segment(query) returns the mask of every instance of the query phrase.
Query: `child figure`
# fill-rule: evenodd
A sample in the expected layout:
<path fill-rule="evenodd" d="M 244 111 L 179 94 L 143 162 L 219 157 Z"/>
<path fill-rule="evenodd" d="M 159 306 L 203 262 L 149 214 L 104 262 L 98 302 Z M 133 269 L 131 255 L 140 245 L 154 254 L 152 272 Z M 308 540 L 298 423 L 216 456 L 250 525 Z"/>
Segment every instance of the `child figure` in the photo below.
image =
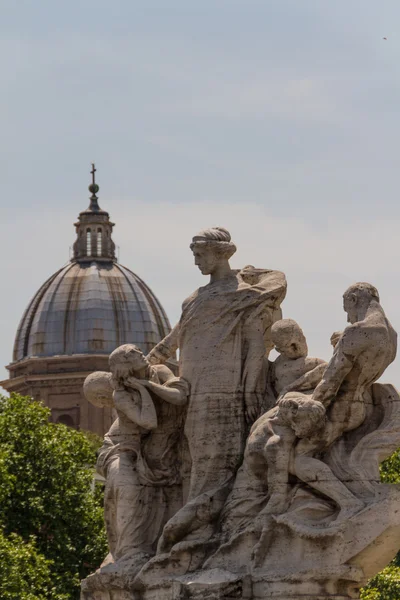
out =
<path fill-rule="evenodd" d="M 118 416 L 105 436 L 103 445 L 99 451 L 96 469 L 106 479 L 104 504 L 106 527 L 110 553 L 100 570 L 100 574 L 138 571 L 154 552 L 157 540 L 173 506 L 173 512 L 179 509 L 182 503 L 177 445 L 182 429 L 181 406 L 187 402 L 188 388 L 186 382 L 174 377 L 173 373 L 165 366 L 152 367 L 138 347 L 128 343 L 116 349 L 109 357 L 111 373 L 93 373 L 85 380 L 84 391 L 86 398 L 97 406 L 114 406 Z"/>
<path fill-rule="evenodd" d="M 277 397 L 282 397 L 287 393 L 291 391 L 300 391 L 304 392 L 313 390 L 320 381 L 323 373 L 327 364 L 324 360 L 317 358 L 307 356 L 308 350 L 306 339 L 302 330 L 296 321 L 289 319 L 283 319 L 273 324 L 271 329 L 272 341 L 276 350 L 280 355 L 272 364 L 272 383 L 276 393 Z"/>
<path fill-rule="evenodd" d="M 325 409 L 321 403 L 313 401 L 309 396 L 296 392 L 288 392 L 275 406 L 257 420 L 251 429 L 245 450 L 243 463 L 239 471 L 232 491 L 224 508 L 221 527 L 226 540 L 226 532 L 230 535 L 227 547 L 248 530 L 260 534 L 259 543 L 255 546 L 253 554 L 256 565 L 261 561 L 268 546 L 272 515 L 280 514 L 286 511 L 290 503 L 292 486 L 289 482 L 289 476 L 293 471 L 293 459 L 295 446 L 298 440 L 316 435 L 323 430 L 326 422 Z"/>

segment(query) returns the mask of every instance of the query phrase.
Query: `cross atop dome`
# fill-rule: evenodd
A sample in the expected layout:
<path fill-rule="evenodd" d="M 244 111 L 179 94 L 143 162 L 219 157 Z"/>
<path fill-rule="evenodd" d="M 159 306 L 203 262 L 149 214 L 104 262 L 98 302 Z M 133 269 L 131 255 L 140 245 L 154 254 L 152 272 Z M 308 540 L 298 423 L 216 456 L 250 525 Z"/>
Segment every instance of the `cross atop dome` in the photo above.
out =
<path fill-rule="evenodd" d="M 90 172 L 92 175 L 92 182 L 89 186 L 88 188 L 92 195 L 91 194 L 90 201 L 90 205 L 88 210 L 93 212 L 97 212 L 101 210 L 98 204 L 98 199 L 97 194 L 99 191 L 99 187 L 96 183 L 95 180 L 95 174 L 97 170 L 95 167 L 95 163 L 91 163 L 92 165 L 92 169 Z"/>

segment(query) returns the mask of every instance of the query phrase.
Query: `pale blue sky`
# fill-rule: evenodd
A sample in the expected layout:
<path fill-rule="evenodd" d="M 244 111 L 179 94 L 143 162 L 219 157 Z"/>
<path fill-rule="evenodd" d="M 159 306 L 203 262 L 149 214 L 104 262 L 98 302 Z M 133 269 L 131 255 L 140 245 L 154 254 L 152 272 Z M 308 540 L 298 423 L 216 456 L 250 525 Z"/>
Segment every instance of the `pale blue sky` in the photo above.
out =
<path fill-rule="evenodd" d="M 400 3 L 396 0 L 112 0 L 58 0 L 0 0 L 0 133 L 0 184 L 3 291 L 0 300 L 0 366 L 9 362 L 18 321 L 28 301 L 42 282 L 68 259 L 68 247 L 74 242 L 73 220 L 87 205 L 90 161 L 97 161 L 101 204 L 116 222 L 115 239 L 121 248 L 121 262 L 143 277 L 162 301 L 172 322 L 178 318 L 182 299 L 205 281 L 193 266 L 188 244 L 192 235 L 202 227 L 218 224 L 228 227 L 239 248 L 233 266 L 248 264 L 284 270 L 290 283 L 283 313 L 298 320 L 307 334 L 311 353 L 329 357 L 329 333 L 346 325 L 340 299 L 345 288 L 355 280 L 369 280 L 380 288 L 382 303 L 395 327 L 400 330 L 399 236 L 400 86 Z M 399 387 L 400 369 L 397 362 L 387 373 Z"/>

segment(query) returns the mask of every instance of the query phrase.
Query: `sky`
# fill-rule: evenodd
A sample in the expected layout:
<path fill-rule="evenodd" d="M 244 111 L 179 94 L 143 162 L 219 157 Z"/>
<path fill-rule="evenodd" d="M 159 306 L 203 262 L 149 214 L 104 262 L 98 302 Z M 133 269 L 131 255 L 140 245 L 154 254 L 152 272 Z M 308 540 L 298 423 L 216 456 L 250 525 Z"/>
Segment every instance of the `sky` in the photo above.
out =
<path fill-rule="evenodd" d="M 311 355 L 330 358 L 330 334 L 347 326 L 342 306 L 343 290 L 356 281 L 369 281 L 379 289 L 383 306 L 395 329 L 400 330 L 399 164 L 400 160 L 400 3 L 396 0 L 121 0 L 68 0 L 0 0 L 0 175 L 2 286 L 0 297 L 0 366 L 10 363 L 14 336 L 25 306 L 44 280 L 69 260 L 69 250 L 75 239 L 73 221 L 88 204 L 91 161 L 96 161 L 100 206 L 111 213 L 121 262 L 145 279 L 163 304 L 172 323 L 178 320 L 182 301 L 206 280 L 194 266 L 189 246 L 192 236 L 202 228 L 218 225 L 228 228 L 238 248 L 231 262 L 236 269 L 247 264 L 285 271 L 289 289 L 283 305 L 284 316 L 298 320 L 306 335 Z M 386 372 L 382 379 L 400 387 L 400 358 Z"/>

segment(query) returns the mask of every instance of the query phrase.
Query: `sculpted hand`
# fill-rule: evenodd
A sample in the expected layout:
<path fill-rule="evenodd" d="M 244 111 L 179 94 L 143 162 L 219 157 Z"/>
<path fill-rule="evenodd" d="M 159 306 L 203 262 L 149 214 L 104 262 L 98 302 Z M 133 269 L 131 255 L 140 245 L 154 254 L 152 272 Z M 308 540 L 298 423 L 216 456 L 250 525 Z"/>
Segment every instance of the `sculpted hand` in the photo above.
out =
<path fill-rule="evenodd" d="M 127 378 L 125 384 L 129 387 L 139 390 L 139 391 L 145 387 L 144 385 L 144 381 L 142 380 L 140 380 L 132 376 Z"/>
<path fill-rule="evenodd" d="M 256 407 L 251 405 L 247 405 L 246 408 L 246 412 L 245 414 L 247 423 L 250 424 L 254 423 L 258 416 L 258 412 Z"/>
<path fill-rule="evenodd" d="M 253 424 L 257 419 L 260 415 L 260 411 L 259 404 L 256 400 L 252 399 L 251 400 L 247 400 L 245 406 L 245 412 L 246 420 L 248 424 Z"/>
<path fill-rule="evenodd" d="M 279 394 L 277 401 L 277 404 L 279 404 L 279 400 L 283 398 L 288 392 L 292 391 L 292 390 L 291 386 L 287 386 L 286 388 L 282 389 L 280 393 Z"/>
<path fill-rule="evenodd" d="M 146 357 L 146 358 L 150 364 L 151 365 L 156 365 L 161 363 L 160 359 L 156 356 L 156 354 L 151 351 Z"/>
<path fill-rule="evenodd" d="M 140 385 L 144 387 L 151 387 L 151 382 L 149 380 L 141 379 L 136 379 L 136 382 Z"/>

